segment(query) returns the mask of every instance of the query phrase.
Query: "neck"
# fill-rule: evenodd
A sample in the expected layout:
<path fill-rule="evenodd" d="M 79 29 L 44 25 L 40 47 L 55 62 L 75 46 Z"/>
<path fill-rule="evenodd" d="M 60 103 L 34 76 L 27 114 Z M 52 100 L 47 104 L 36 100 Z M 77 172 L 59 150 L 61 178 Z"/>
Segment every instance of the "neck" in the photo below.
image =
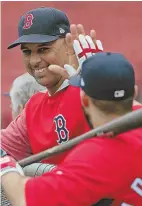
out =
<path fill-rule="evenodd" d="M 96 111 L 95 112 L 95 116 L 92 116 L 92 120 L 94 128 L 101 126 L 109 122 L 114 120 L 115 119 L 120 117 L 121 116 L 123 115 L 111 114 L 107 115 L 102 112 L 98 110 Z"/>
<path fill-rule="evenodd" d="M 62 78 L 57 82 L 59 83 L 57 83 L 53 86 L 49 88 L 47 86 L 48 93 L 52 96 L 55 94 L 60 87 L 64 81 Z"/>

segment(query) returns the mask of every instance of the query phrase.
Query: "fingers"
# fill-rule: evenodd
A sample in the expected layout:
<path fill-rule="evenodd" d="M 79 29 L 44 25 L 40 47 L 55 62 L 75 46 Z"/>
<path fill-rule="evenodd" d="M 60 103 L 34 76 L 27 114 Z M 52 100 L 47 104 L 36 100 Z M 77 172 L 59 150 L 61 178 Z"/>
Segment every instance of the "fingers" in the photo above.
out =
<path fill-rule="evenodd" d="M 90 36 L 94 44 L 95 48 L 93 49 L 97 49 L 99 51 L 103 51 L 103 46 L 101 41 L 100 40 L 96 40 L 96 31 L 95 30 L 91 30 L 90 32 Z M 90 42 L 89 43 L 93 46 Z M 88 40 L 88 39 L 87 38 L 87 40 Z M 92 46 L 92 48 L 93 48 L 93 47 Z"/>
<path fill-rule="evenodd" d="M 95 45 L 96 43 L 96 31 L 95 30 L 91 30 L 90 32 L 90 36 L 92 39 Z"/>
<path fill-rule="evenodd" d="M 90 36 L 86 35 L 86 37 L 85 37 L 88 43 L 89 44 L 91 49 L 96 49 L 95 44 L 93 40 Z"/>
<path fill-rule="evenodd" d="M 77 73 L 77 72 L 71 65 L 65 64 L 64 67 L 67 72 L 69 75 L 70 76 L 76 75 Z"/>
<path fill-rule="evenodd" d="M 79 40 L 79 36 L 80 34 L 85 35 L 85 33 L 84 28 L 82 24 L 74 25 L 76 24 L 71 24 L 70 29 L 71 33 L 66 34 L 66 38 L 65 39 L 68 49 L 68 53 L 69 55 L 73 55 L 75 53 L 73 47 L 73 41 L 75 40 Z"/>
<path fill-rule="evenodd" d="M 69 75 L 67 70 L 66 69 L 61 67 L 57 65 L 50 65 L 48 68 L 48 70 L 52 72 L 53 74 L 57 74 L 62 76 L 64 79 L 68 79 L 70 75 Z"/>
<path fill-rule="evenodd" d="M 75 53 L 79 63 L 80 68 L 81 66 L 84 61 L 85 61 L 86 57 L 84 54 L 83 55 L 82 52 L 83 53 L 83 49 L 82 49 L 80 44 L 78 40 L 74 40 L 73 46 L 74 48 Z M 81 54 L 82 54 L 82 55 L 79 55 Z"/>
<path fill-rule="evenodd" d="M 78 25 L 72 24 L 70 26 L 70 30 L 71 32 L 70 33 L 72 37 L 72 40 L 76 40 L 74 39 L 78 40 L 78 36 L 81 34 L 85 36 L 85 32 L 84 28 L 82 24 L 76 24 Z M 96 31 L 95 30 L 91 30 L 90 32 L 90 36 L 95 44 L 96 41 Z"/>
<path fill-rule="evenodd" d="M 66 43 L 68 48 L 69 62 L 70 65 L 74 66 L 74 68 L 78 68 L 79 65 L 82 64 L 82 63 L 85 59 L 84 55 L 82 58 L 78 59 L 78 54 L 81 53 L 83 48 L 82 49 L 80 45 L 76 45 L 79 43 L 77 41 L 74 45 L 74 41 L 79 40 L 81 42 L 83 42 L 83 44 L 82 44 L 84 48 L 87 48 L 88 45 L 85 44 L 87 43 L 86 40 L 84 38 L 85 32 L 84 28 L 82 24 L 74 25 L 76 24 L 72 24 L 71 23 L 70 28 L 71 33 L 67 34 L 66 37 Z M 87 56 L 88 57 L 92 54 L 90 53 L 88 53 Z M 78 62 L 79 60 L 79 64 L 78 66 Z"/>
<path fill-rule="evenodd" d="M 74 25 L 76 24 L 71 24 L 70 29 L 72 37 L 73 40 L 78 39 L 78 37 L 80 34 L 85 35 L 85 31 L 83 25 L 82 24 Z"/>
<path fill-rule="evenodd" d="M 86 58 L 88 58 L 92 56 L 91 51 L 90 49 L 92 48 L 90 48 L 90 45 L 88 41 L 87 38 L 86 38 L 87 36 L 85 36 L 81 34 L 79 35 L 79 41 L 80 41 L 82 48 L 82 50 L 86 49 L 85 50 L 89 48 L 90 52 L 89 51 L 86 53 Z M 90 38 L 90 41 L 91 41 L 91 38 Z M 93 44 L 93 42 L 91 42 Z M 89 36 L 88 37 L 89 37 Z M 88 38 L 89 39 L 89 38 Z"/>
<path fill-rule="evenodd" d="M 75 53 L 73 46 L 73 42 L 76 37 L 77 39 L 76 35 L 77 35 L 76 25 L 71 25 L 72 31 L 71 29 L 71 33 L 66 34 L 66 38 L 65 39 L 67 47 L 68 60 L 68 64 L 72 65 L 73 67 L 77 69 L 78 67 L 78 61 L 76 56 Z"/>
<path fill-rule="evenodd" d="M 65 39 L 67 45 L 68 51 L 69 56 L 70 55 L 74 54 L 73 43 L 73 38 L 71 33 L 67 33 Z"/>
<path fill-rule="evenodd" d="M 77 72 L 76 71 L 71 65 L 65 64 L 63 69 L 62 67 L 61 67 L 57 65 L 51 65 L 48 67 L 49 71 L 53 72 L 52 73 L 61 75 L 64 79 L 69 79 L 69 77 L 75 75 Z"/>
<path fill-rule="evenodd" d="M 100 40 L 96 40 L 96 44 L 99 51 L 103 51 L 103 46 L 101 41 Z"/>
<path fill-rule="evenodd" d="M 78 36 L 77 25 L 73 24 L 70 25 L 70 30 L 72 38 L 72 40 L 78 39 Z"/>
<path fill-rule="evenodd" d="M 85 31 L 83 25 L 82 24 L 78 24 L 77 26 L 78 36 L 80 34 L 85 35 Z"/>
<path fill-rule="evenodd" d="M 84 60 L 94 55 L 98 52 L 103 51 L 103 49 L 102 44 L 100 40 L 96 40 L 96 32 L 95 30 L 91 30 L 90 32 L 90 36 L 85 34 L 85 32 L 84 28 L 82 24 L 74 25 L 76 24 L 71 24 L 70 29 L 70 33 L 66 35 L 66 41 L 68 49 L 68 52 L 67 52 L 69 56 L 68 64 L 69 64 L 75 68 L 77 69 L 79 65 L 80 69 Z"/>
<path fill-rule="evenodd" d="M 79 64 L 80 68 L 82 64 L 85 60 L 86 59 L 92 56 L 91 50 L 94 45 L 93 41 L 92 41 L 90 36 L 90 40 L 88 35 L 88 40 L 87 41 L 87 37 L 86 39 L 87 36 L 82 35 L 84 34 L 80 34 L 79 37 L 79 42 L 78 40 L 74 40 L 73 46 L 74 48 L 75 53 L 77 57 Z M 91 46 L 90 44 L 91 41 Z"/>

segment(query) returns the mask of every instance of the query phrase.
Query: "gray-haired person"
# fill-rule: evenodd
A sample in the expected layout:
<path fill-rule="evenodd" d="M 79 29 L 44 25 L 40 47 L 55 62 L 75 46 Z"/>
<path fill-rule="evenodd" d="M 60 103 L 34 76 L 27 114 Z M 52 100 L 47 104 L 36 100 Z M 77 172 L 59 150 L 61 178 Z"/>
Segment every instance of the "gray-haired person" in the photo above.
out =
<path fill-rule="evenodd" d="M 16 78 L 13 82 L 10 91 L 9 95 L 11 99 L 12 117 L 13 119 L 18 115 L 21 113 L 25 106 L 28 100 L 36 93 L 43 90 L 45 90 L 47 89 L 43 86 L 37 83 L 37 82 L 30 74 L 26 73 L 24 73 Z"/>

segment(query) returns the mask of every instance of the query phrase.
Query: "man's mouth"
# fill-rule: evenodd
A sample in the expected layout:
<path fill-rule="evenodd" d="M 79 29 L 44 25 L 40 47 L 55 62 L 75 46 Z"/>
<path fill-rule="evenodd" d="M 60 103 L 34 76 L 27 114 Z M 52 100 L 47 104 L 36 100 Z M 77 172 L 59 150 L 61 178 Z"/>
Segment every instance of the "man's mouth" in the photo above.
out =
<path fill-rule="evenodd" d="M 45 68 L 37 69 L 36 68 L 35 73 L 41 73 L 45 71 L 46 70 L 46 66 Z"/>
<path fill-rule="evenodd" d="M 33 69 L 35 76 L 39 76 L 44 75 L 44 74 L 47 70 L 48 67 L 41 67 L 43 68 Z"/>

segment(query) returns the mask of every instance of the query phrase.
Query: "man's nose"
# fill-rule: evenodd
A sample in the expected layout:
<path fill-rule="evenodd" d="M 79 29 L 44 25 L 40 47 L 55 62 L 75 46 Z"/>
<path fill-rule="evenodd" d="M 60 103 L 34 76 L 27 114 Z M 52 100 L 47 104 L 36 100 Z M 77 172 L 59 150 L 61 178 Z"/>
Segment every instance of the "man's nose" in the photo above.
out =
<path fill-rule="evenodd" d="M 33 53 L 32 55 L 31 53 L 30 62 L 31 67 L 35 67 L 41 62 L 41 58 L 39 54 L 37 53 Z"/>

